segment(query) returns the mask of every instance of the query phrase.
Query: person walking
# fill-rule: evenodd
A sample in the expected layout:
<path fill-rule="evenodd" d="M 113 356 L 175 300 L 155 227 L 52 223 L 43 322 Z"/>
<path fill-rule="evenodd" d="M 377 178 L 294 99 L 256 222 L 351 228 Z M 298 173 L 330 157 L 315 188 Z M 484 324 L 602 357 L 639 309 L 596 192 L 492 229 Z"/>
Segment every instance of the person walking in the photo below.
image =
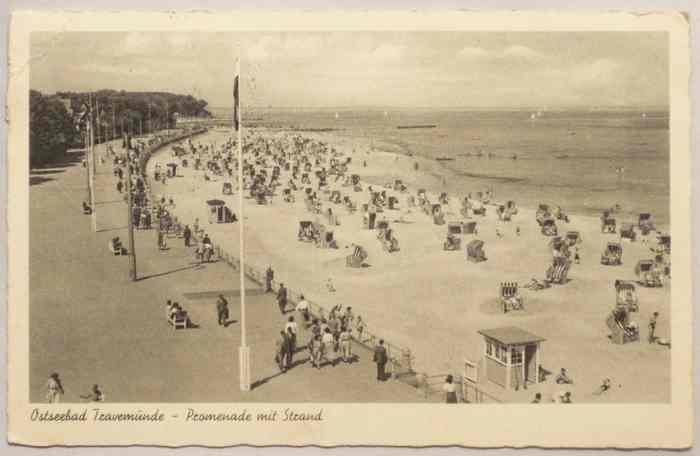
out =
<path fill-rule="evenodd" d="M 650 318 L 648 326 L 649 330 L 648 341 L 650 344 L 655 342 L 656 340 L 655 334 L 655 330 L 659 314 L 658 312 L 654 312 Z"/>
<path fill-rule="evenodd" d="M 446 403 L 458 403 L 457 399 L 456 386 L 454 383 L 453 377 L 450 373 L 446 378 L 445 382 L 443 386 L 443 390 L 445 393 L 445 399 Z"/>
<path fill-rule="evenodd" d="M 47 399 L 48 403 L 59 403 L 61 398 L 64 394 L 64 390 L 60 379 L 59 374 L 54 372 L 50 376 L 47 383 Z"/>
<path fill-rule="evenodd" d="M 376 364 L 377 372 L 377 381 L 385 381 L 386 377 L 385 369 L 388 359 L 387 353 L 384 345 L 384 341 L 383 339 L 379 341 L 379 345 L 375 346 L 373 360 Z"/>
<path fill-rule="evenodd" d="M 287 289 L 285 288 L 283 283 L 280 283 L 280 287 L 277 294 L 277 301 L 281 314 L 284 315 L 286 311 L 287 303 Z"/>
<path fill-rule="evenodd" d="M 269 266 L 266 271 L 265 274 L 265 293 L 269 293 L 273 292 L 272 283 L 274 279 L 274 271 L 273 271 L 271 266 Z"/>
<path fill-rule="evenodd" d="M 347 326 L 343 326 L 339 336 L 339 340 L 343 362 L 348 363 L 352 362 L 352 337 L 350 331 Z"/>
<path fill-rule="evenodd" d="M 295 351 L 295 341 L 294 343 L 296 337 L 291 328 L 288 327 L 286 330 L 285 367 L 288 371 L 293 365 L 293 358 Z"/>
<path fill-rule="evenodd" d="M 296 311 L 300 313 L 304 319 L 304 323 L 308 326 L 310 321 L 309 304 L 305 298 L 303 294 L 301 294 L 300 299 L 296 307 Z"/>
<path fill-rule="evenodd" d="M 229 316 L 229 310 L 227 301 L 222 294 L 220 294 L 217 301 L 216 305 L 217 307 L 218 325 L 222 326 L 226 326 L 228 322 Z"/>
<path fill-rule="evenodd" d="M 286 372 L 285 359 L 286 361 L 287 338 L 285 331 L 280 331 L 280 335 L 276 341 L 276 349 L 275 360 L 278 365 L 280 372 Z"/>
<path fill-rule="evenodd" d="M 185 247 L 190 247 L 190 244 L 192 233 L 188 225 L 185 225 L 183 232 L 184 243 Z"/>
<path fill-rule="evenodd" d="M 330 352 L 333 348 L 334 344 L 334 338 L 329 328 L 326 327 L 322 334 L 321 339 L 321 354 L 319 358 L 319 367 L 323 361 L 330 362 L 335 367 L 335 360 L 328 359 Z"/>
<path fill-rule="evenodd" d="M 293 352 L 296 353 L 297 343 L 297 329 L 298 327 L 295 321 L 294 316 L 290 316 L 285 326 L 285 330 L 291 335 L 291 347 Z"/>
<path fill-rule="evenodd" d="M 320 334 L 316 334 L 312 336 L 312 337 L 308 345 L 312 367 L 317 367 L 315 368 L 320 369 L 320 363 L 322 352 L 322 343 Z"/>

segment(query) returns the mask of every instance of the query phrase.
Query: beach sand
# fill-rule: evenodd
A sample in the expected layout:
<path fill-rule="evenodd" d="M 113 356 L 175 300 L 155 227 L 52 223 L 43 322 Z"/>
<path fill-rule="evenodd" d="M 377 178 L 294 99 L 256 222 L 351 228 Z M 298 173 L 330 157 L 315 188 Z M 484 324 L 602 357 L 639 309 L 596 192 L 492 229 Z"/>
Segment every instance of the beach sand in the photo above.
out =
<path fill-rule="evenodd" d="M 362 175 L 364 191 L 358 193 L 328 181 L 360 206 L 367 201 L 367 183 L 388 183 L 399 177 L 410 189 L 404 194 L 387 190 L 388 195 L 398 195 L 400 210 L 383 212 L 400 243 L 400 251 L 392 253 L 383 251 L 374 231 L 363 229 L 361 209 L 351 215 L 343 207 L 330 204 L 323 194 L 324 208 L 332 207 L 342 223 L 334 229 L 339 249 L 322 249 L 297 240 L 298 222 L 319 217 L 306 211 L 301 190 L 296 194 L 296 203 L 285 203 L 279 193 L 270 205 L 258 205 L 245 194 L 245 241 L 246 263 L 262 271 L 272 264 L 277 279 L 328 310 L 335 305 L 352 306 L 356 315 L 361 315 L 371 332 L 412 351 L 415 370 L 432 375 L 463 372 L 465 360 L 482 361 L 483 342 L 478 330 L 514 325 L 546 339 L 540 357 L 543 367 L 553 373 L 546 382 L 517 392 L 507 391 L 480 378 L 480 387 L 507 402 L 527 402 L 539 391 L 545 399 L 558 390 L 572 391 L 574 402 L 666 402 L 670 400 L 670 349 L 646 342 L 648 322 L 652 312 L 660 312 L 656 335 L 670 340 L 670 285 L 655 290 L 638 286 L 639 312 L 631 315 L 641 328 L 640 342 L 618 345 L 610 343 L 605 321 L 615 304 L 615 279 L 635 280 L 634 267 L 638 260 L 654 258 L 649 249 L 656 241 L 624 243 L 623 266 L 601 266 L 599 258 L 607 242 L 619 240 L 617 235 L 601 234 L 599 218 L 570 214 L 570 223 L 558 223 L 560 235 L 571 229 L 582 233 L 581 263 L 572 265 L 568 283 L 537 292 L 521 288 L 526 310 L 503 314 L 498 303 L 500 282 L 528 283 L 532 277 L 542 280 L 551 261 L 549 239 L 541 234 L 533 209 L 521 207 L 510 223 L 499 222 L 493 206 L 489 206 L 485 217 L 477 217 L 479 238 L 485 242 L 486 263 L 466 262 L 464 247 L 473 236 L 465 234 L 461 251 L 443 251 L 447 227 L 437 225 L 417 207 L 408 212 L 406 198 L 420 188 L 428 188 L 431 202 L 437 199 L 435 192 L 444 186 L 440 164 L 426 159 L 370 150 L 370 144 L 325 133 L 303 133 L 308 137 L 320 139 L 353 158 L 349 172 Z M 197 219 L 215 243 L 231 254 L 238 254 L 238 224 L 208 224 L 206 199 L 222 199 L 238 214 L 238 195 L 221 195 L 223 179 L 207 182 L 191 168 L 178 168 L 178 175 L 165 185 L 153 184 L 156 193 L 175 197 L 175 214 L 186 224 Z M 361 245 L 369 252 L 368 268 L 347 268 L 344 263 L 353 243 Z M 451 194 L 445 221 L 461 221 L 459 200 L 474 189 L 466 189 L 462 195 Z M 219 129 L 197 138 L 194 143 L 223 143 L 230 133 Z M 564 366 L 576 383 L 564 386 L 553 383 L 554 376 Z M 172 161 L 167 148 L 149 161 L 149 177 L 156 163 Z M 592 394 L 606 377 L 612 379 L 613 388 L 602 396 Z M 328 293 L 324 284 L 330 277 L 337 291 Z M 285 133 L 261 130 L 255 134 L 276 135 Z M 542 201 L 566 208 L 565 201 Z M 284 171 L 280 182 L 289 180 Z M 413 169 L 415 161 L 419 163 L 419 172 Z M 392 223 L 402 217 L 406 223 Z M 497 227 L 504 237 L 496 236 Z"/>

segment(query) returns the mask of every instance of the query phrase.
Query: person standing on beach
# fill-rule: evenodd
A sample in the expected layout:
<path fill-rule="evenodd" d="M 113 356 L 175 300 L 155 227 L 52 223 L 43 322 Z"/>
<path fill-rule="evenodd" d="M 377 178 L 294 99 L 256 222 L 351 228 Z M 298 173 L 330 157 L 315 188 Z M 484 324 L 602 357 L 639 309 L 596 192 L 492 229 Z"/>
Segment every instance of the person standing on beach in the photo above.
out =
<path fill-rule="evenodd" d="M 54 372 L 50 376 L 47 383 L 47 399 L 48 403 L 59 403 L 61 398 L 64 394 L 64 390 L 60 379 L 59 374 Z"/>
<path fill-rule="evenodd" d="M 655 334 L 655 330 L 659 313 L 658 312 L 654 312 L 651 317 L 649 321 L 648 327 L 649 329 L 648 341 L 650 344 L 655 342 L 656 340 Z"/>
<path fill-rule="evenodd" d="M 385 369 L 388 359 L 386 349 L 384 346 L 384 341 L 383 339 L 379 341 L 379 345 L 375 346 L 373 360 L 376 364 L 377 372 L 377 381 L 385 381 L 386 377 Z"/>
<path fill-rule="evenodd" d="M 280 283 L 280 287 L 277 294 L 277 300 L 280 311 L 282 315 L 284 315 L 286 311 L 287 303 L 287 289 L 285 288 L 283 283 Z"/>

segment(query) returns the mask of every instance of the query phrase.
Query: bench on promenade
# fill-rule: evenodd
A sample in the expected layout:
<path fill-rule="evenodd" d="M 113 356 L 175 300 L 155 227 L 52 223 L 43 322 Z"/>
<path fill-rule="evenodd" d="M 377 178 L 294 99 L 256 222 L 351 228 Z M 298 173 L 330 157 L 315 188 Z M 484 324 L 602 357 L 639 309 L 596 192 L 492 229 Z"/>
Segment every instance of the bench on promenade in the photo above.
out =
<path fill-rule="evenodd" d="M 118 237 L 111 239 L 108 243 L 108 247 L 111 253 L 116 256 L 122 255 L 126 255 L 126 249 L 122 246 L 121 242 Z"/>
<path fill-rule="evenodd" d="M 182 329 L 187 329 L 188 325 L 188 319 L 186 314 L 179 315 L 173 314 L 174 315 L 168 316 L 168 320 L 169 324 L 173 327 L 173 330 Z"/>

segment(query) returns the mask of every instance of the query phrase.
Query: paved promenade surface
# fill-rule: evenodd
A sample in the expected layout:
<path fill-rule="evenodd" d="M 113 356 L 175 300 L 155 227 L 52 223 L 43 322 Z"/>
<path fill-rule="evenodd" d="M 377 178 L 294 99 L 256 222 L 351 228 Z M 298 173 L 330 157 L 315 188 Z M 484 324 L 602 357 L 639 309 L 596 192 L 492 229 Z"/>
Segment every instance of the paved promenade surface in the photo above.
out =
<path fill-rule="evenodd" d="M 108 249 L 108 240 L 118 235 L 127 246 L 126 205 L 116 190 L 111 164 L 98 165 L 96 189 L 98 232 L 93 232 L 89 215 L 82 215 L 81 202 L 87 200 L 85 169 L 79 165 L 80 156 L 66 162 L 31 172 L 30 199 L 30 388 L 32 401 L 44 402 L 46 381 L 51 371 L 60 373 L 66 393 L 63 402 L 79 402 L 95 382 L 102 386 L 109 402 L 232 402 L 249 401 L 272 402 L 419 402 L 424 400 L 414 388 L 392 381 L 377 383 L 370 351 L 355 346 L 358 362 L 315 369 L 308 364 L 306 349 L 295 355 L 296 367 L 281 375 L 274 361 L 274 340 L 284 322 L 272 295 L 263 295 L 254 283 L 247 284 L 248 333 L 254 388 L 245 394 L 239 390 L 238 349 L 240 342 L 238 273 L 220 261 L 200 266 L 195 263 L 192 249 L 186 249 L 181 239 L 169 239 L 169 250 L 161 252 L 157 248 L 155 231 L 136 231 L 136 244 L 139 282 L 131 282 L 128 277 L 128 257 L 113 256 Z M 174 331 L 166 321 L 165 303 L 167 299 L 178 301 L 189 313 L 197 328 Z M 226 295 L 230 306 L 230 324 L 225 328 L 217 325 L 215 301 L 219 291 Z M 308 337 L 302 332 L 298 341 L 304 344 Z"/>

